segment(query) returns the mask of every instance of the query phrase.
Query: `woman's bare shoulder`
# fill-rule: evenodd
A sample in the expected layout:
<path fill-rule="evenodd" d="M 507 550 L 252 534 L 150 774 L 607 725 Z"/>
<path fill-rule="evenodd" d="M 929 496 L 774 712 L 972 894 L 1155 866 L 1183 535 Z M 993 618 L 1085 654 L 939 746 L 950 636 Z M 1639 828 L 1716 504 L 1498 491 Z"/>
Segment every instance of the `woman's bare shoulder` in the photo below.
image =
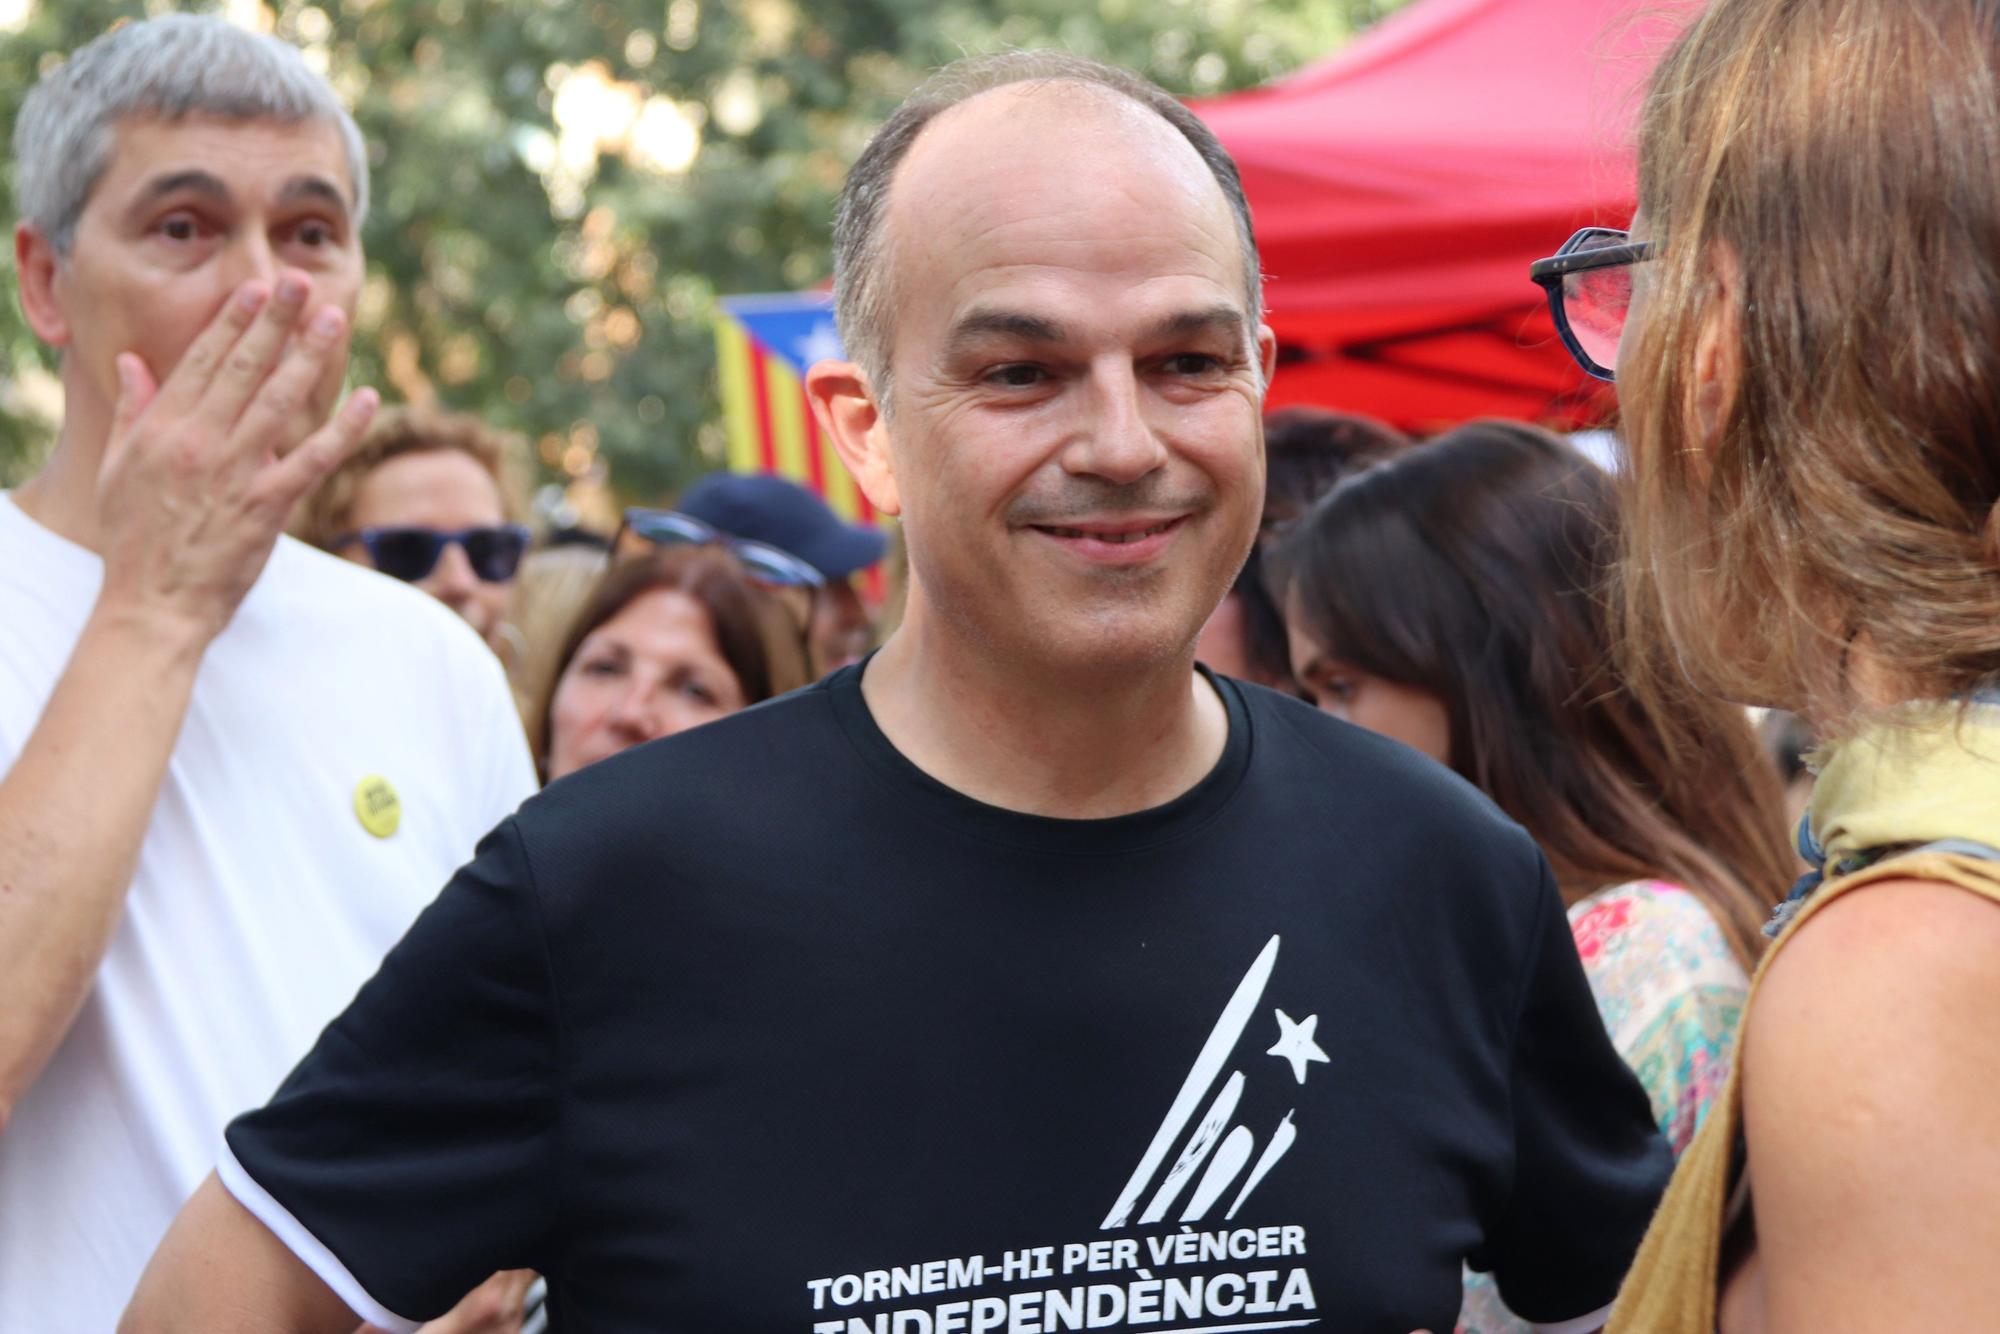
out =
<path fill-rule="evenodd" d="M 1853 890 L 1814 914 L 1771 962 L 1750 1016 L 1743 1054 L 1744 1120 L 1772 1328 L 1888 1329 L 1973 1327 L 1952 1322 L 1991 1301 L 1991 1257 L 2000 1246 L 2000 1203 L 1989 1184 L 2000 1177 L 2000 903 L 1940 881 L 1894 878 Z"/>

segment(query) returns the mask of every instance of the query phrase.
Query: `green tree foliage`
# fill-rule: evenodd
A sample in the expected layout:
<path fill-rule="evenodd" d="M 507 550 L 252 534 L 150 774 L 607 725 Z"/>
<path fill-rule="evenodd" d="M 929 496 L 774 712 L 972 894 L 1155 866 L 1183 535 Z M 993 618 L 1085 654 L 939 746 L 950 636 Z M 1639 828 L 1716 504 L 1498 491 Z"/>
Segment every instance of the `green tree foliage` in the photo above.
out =
<path fill-rule="evenodd" d="M 543 469 L 555 476 L 605 475 L 624 494 L 651 498 L 716 465 L 721 453 L 710 320 L 716 295 L 805 288 L 826 280 L 831 209 L 843 173 L 875 125 L 928 71 L 962 53 L 1054 45 L 1140 69 L 1179 94 L 1209 94 L 1262 83 L 1319 56 L 1400 0 L 849 0 L 354 0 L 164 4 L 128 0 L 0 0 L 0 119 L 11 129 L 21 97 L 43 68 L 116 21 L 174 7 L 222 11 L 300 43 L 349 99 L 371 144 L 376 201 L 365 234 L 371 274 L 358 323 L 353 376 L 395 398 L 426 398 L 480 413 L 535 440 Z M 13 372 L 0 382 L 0 483 L 21 476 L 47 442 L 51 359 L 26 330 L 11 294 L 0 308 L 0 352 Z M 11 168 L 0 201 L 12 219 Z"/>

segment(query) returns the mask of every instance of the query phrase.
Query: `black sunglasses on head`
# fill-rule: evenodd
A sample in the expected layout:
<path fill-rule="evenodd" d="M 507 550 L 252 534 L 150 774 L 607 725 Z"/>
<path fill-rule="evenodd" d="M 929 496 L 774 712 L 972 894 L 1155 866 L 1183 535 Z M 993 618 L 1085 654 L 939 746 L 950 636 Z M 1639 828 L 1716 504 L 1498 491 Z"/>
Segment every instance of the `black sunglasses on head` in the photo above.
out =
<path fill-rule="evenodd" d="M 530 531 L 521 524 L 507 524 L 450 531 L 418 526 L 386 526 L 365 528 L 340 535 L 331 545 L 336 550 L 358 541 L 365 547 L 376 570 L 412 583 L 431 575 L 448 544 L 461 546 L 476 577 L 487 583 L 506 582 L 514 577 L 531 538 Z"/>
<path fill-rule="evenodd" d="M 1530 266 L 1530 279 L 1545 289 L 1556 328 L 1570 354 L 1587 374 L 1607 382 L 1615 380 L 1615 366 L 1632 294 L 1632 265 L 1656 257 L 1656 242 L 1632 242 L 1627 231 L 1587 226 L 1573 234 L 1554 256 L 1536 261 Z"/>

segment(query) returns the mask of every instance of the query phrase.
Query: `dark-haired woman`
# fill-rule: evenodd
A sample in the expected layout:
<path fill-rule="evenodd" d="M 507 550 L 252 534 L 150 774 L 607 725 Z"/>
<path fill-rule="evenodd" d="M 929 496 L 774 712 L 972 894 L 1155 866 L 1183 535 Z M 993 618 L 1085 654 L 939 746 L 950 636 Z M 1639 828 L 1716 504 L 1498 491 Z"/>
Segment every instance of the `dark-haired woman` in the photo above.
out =
<path fill-rule="evenodd" d="M 802 641 L 791 613 L 751 580 L 732 557 L 720 546 L 663 546 L 619 562 L 606 573 L 568 629 L 550 679 L 530 721 L 530 741 L 545 780 L 552 781 L 634 745 L 708 722 L 806 683 Z"/>
<path fill-rule="evenodd" d="M 1608 1032 L 1647 1090 L 1662 1131 L 1678 1151 L 1687 1145 L 1722 1082 L 1767 909 L 1790 879 L 1778 788 L 1742 709 L 1689 696 L 1664 707 L 1630 693 L 1613 666 L 1607 596 L 1618 543 L 1618 510 L 1609 477 L 1555 436 L 1514 422 L 1480 422 L 1459 429 L 1344 480 L 1292 531 L 1281 551 L 1295 675 L 1321 708 L 1421 749 L 1479 786 L 1542 844 L 1569 905 L 1572 929 Z M 1470 1276 L 1461 1329 L 1473 1334 L 1521 1328 L 1482 1276 Z"/>
<path fill-rule="evenodd" d="M 1410 441 L 1394 428 L 1373 418 L 1304 406 L 1279 408 L 1264 417 L 1266 469 L 1264 504 L 1257 539 L 1233 585 L 1208 620 L 1197 643 L 1197 658 L 1219 673 L 1291 693 L 1298 691 L 1291 675 L 1282 609 L 1277 605 L 1264 566 L 1264 549 L 1344 475 L 1365 463 L 1407 447 Z"/>

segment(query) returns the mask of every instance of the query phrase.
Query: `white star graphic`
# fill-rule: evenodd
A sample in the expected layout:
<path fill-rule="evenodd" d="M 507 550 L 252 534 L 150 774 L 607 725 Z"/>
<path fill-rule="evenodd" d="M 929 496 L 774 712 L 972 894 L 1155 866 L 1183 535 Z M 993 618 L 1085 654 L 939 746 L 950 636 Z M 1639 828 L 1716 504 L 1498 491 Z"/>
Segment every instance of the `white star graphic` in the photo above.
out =
<path fill-rule="evenodd" d="M 1290 1062 L 1296 1080 L 1301 1084 L 1305 1083 L 1308 1064 L 1312 1062 L 1330 1063 L 1328 1055 L 1313 1040 L 1319 1016 L 1313 1014 L 1302 1022 L 1295 1022 L 1280 1008 L 1275 1013 L 1280 1029 L 1280 1040 L 1265 1054 L 1282 1058 Z"/>
<path fill-rule="evenodd" d="M 834 325 L 830 320 L 815 321 L 806 336 L 795 341 L 794 348 L 802 364 L 809 367 L 821 360 L 837 360 L 843 358 L 843 348 Z"/>

